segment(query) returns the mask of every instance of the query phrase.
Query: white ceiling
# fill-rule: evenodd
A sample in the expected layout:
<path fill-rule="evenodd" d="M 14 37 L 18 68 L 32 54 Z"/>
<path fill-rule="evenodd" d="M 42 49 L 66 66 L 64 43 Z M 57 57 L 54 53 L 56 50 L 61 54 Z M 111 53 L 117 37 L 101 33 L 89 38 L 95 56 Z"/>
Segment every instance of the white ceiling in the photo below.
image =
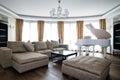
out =
<path fill-rule="evenodd" d="M 61 7 L 64 9 L 68 9 L 70 13 L 69 16 L 72 17 L 80 17 L 95 16 L 103 15 L 112 10 L 120 5 L 120 0 L 62 0 L 61 3 Z M 39 17 L 43 16 L 44 17 L 48 17 L 50 16 L 49 12 L 52 8 L 56 8 L 58 7 L 58 3 L 57 1 L 59 0 L 0 0 L 0 4 L 5 8 L 6 8 L 11 11 L 15 12 L 16 14 L 23 15 L 37 16 Z"/>

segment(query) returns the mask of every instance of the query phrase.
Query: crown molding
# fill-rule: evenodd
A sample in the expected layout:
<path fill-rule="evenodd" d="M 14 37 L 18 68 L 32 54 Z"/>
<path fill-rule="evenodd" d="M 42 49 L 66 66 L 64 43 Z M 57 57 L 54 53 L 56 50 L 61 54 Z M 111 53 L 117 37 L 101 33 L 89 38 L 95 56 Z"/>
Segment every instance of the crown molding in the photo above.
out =
<path fill-rule="evenodd" d="M 95 19 L 99 19 L 103 16 L 102 15 L 98 15 L 86 16 L 79 16 L 71 17 L 63 18 L 65 17 L 59 18 L 55 17 L 43 16 L 38 16 L 26 15 L 18 14 L 22 19 L 31 20 L 39 20 L 52 21 L 73 21 L 82 20 Z"/>
<path fill-rule="evenodd" d="M 102 17 L 104 18 L 108 17 L 110 17 L 108 18 L 113 17 L 120 14 L 120 4 L 114 7 L 108 11 L 104 13 Z"/>
<path fill-rule="evenodd" d="M 4 6 L 1 4 L 0 5 L 0 13 L 5 16 L 10 17 L 19 18 L 19 15 L 18 15 L 14 12 L 8 8 Z"/>

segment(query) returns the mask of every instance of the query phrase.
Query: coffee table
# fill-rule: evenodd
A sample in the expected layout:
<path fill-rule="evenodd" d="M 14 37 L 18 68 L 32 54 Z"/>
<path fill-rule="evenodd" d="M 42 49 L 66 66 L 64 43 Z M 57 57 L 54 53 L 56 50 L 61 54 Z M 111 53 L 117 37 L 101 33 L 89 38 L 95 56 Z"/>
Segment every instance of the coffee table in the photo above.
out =
<path fill-rule="evenodd" d="M 53 51 L 51 54 L 52 61 L 55 62 L 59 61 L 64 60 L 68 57 L 73 55 L 77 56 L 77 52 L 73 51 L 65 50 L 61 50 L 63 51 Z"/>

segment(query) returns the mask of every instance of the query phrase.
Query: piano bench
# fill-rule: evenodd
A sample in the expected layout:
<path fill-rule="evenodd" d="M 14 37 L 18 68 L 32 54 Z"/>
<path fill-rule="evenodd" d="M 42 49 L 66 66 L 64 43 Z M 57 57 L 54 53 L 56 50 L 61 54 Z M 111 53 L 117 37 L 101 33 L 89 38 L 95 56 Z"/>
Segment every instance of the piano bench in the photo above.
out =
<path fill-rule="evenodd" d="M 71 59 L 65 60 L 64 59 L 62 66 L 62 71 L 63 73 L 75 78 L 81 80 L 106 80 L 106 79 L 109 74 L 109 70 L 110 62 L 104 59 L 90 56 L 79 56 Z"/>

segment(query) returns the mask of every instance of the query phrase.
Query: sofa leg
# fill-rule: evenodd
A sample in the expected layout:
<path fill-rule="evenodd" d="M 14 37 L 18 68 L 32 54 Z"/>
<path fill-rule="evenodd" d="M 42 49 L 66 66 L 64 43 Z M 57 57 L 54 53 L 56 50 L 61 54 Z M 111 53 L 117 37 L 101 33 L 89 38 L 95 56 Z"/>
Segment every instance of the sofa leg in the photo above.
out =
<path fill-rule="evenodd" d="M 109 74 L 106 79 L 107 80 L 112 80 L 110 76 L 110 74 Z"/>

